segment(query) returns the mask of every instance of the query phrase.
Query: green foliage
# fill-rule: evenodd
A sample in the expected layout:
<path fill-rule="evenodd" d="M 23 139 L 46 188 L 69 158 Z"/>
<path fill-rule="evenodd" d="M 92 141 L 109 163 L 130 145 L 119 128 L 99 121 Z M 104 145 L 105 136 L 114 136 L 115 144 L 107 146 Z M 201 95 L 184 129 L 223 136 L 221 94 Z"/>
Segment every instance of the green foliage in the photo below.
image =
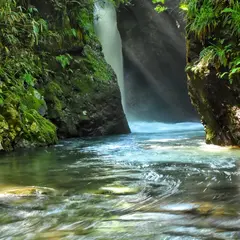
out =
<path fill-rule="evenodd" d="M 231 84 L 236 76 L 239 72 L 239 67 L 237 59 L 239 59 L 240 53 L 239 45 L 240 27 L 240 6 L 239 2 L 234 0 L 228 1 L 219 0 L 215 1 L 209 0 L 204 0 L 200 2 L 196 0 L 186 0 L 182 2 L 187 6 L 186 18 L 188 22 L 187 29 L 187 34 L 194 34 L 197 39 L 203 42 L 204 46 L 206 46 L 201 52 L 199 58 L 202 63 L 207 65 L 211 64 L 215 67 L 218 73 L 221 78 L 227 78 Z"/>
<path fill-rule="evenodd" d="M 231 46 L 232 46 L 231 44 L 227 45 L 224 44 L 224 41 L 222 41 L 215 44 L 213 44 L 203 49 L 200 53 L 200 61 L 207 65 L 210 63 L 217 67 L 215 68 L 219 68 L 222 66 L 227 67 L 228 63 L 228 59 L 232 52 Z"/>
<path fill-rule="evenodd" d="M 95 35 L 93 25 L 93 0 L 83 0 L 79 1 L 65 0 L 55 0 L 43 1 L 44 8 L 46 3 L 49 8 L 45 12 L 41 7 L 41 1 L 15 0 L 0 0 L 0 149 L 9 150 L 14 146 L 23 144 L 44 145 L 56 142 L 56 127 L 45 118 L 58 119 L 69 118 L 68 112 L 64 110 L 69 103 L 65 98 L 70 98 L 75 90 L 75 97 L 80 97 L 83 92 L 87 96 L 96 84 L 101 86 L 102 81 L 108 81 L 113 78 L 111 70 L 104 60 L 99 48 L 99 43 Z M 39 10 L 29 3 L 40 6 Z M 125 3 L 129 1 L 122 0 L 121 2 Z M 117 5 L 120 1 L 114 1 Z M 78 73 L 74 79 L 75 72 Z M 78 103 L 76 108 L 79 108 Z"/>
<path fill-rule="evenodd" d="M 232 84 L 234 77 L 238 75 L 239 77 L 240 71 L 240 56 L 239 56 L 234 59 L 234 60 L 229 63 L 229 72 L 225 72 L 220 75 L 221 78 L 225 78 L 223 77 L 227 76 L 231 84 Z"/>
<path fill-rule="evenodd" d="M 106 63 L 102 56 L 96 53 L 93 49 L 88 46 L 87 46 L 84 51 L 87 58 L 86 61 L 91 67 L 92 73 L 94 77 L 101 80 L 110 81 L 112 78 L 111 71 L 109 71 L 109 67 Z"/>
<path fill-rule="evenodd" d="M 56 57 L 56 59 L 61 65 L 64 70 L 67 66 L 69 66 L 72 59 L 72 57 L 68 54 L 64 54 L 66 55 L 60 55 Z"/>
<path fill-rule="evenodd" d="M 156 4 L 155 10 L 159 13 L 166 11 L 168 9 L 165 5 L 164 7 L 165 1 L 166 0 L 152 0 L 153 3 Z"/>
<path fill-rule="evenodd" d="M 40 17 L 37 9 L 33 7 L 21 6 L 18 2 L 10 0 L 1 1 L 0 8 L 0 134 L 0 145 L 6 150 L 12 150 L 12 144 L 17 144 L 18 139 L 24 139 L 32 144 L 50 144 L 56 142 L 56 127 L 41 115 L 40 111 L 44 113 L 46 107 L 45 102 L 34 88 L 36 83 L 42 81 L 43 76 L 46 76 L 49 71 L 46 67 L 48 62 L 43 59 L 44 54 L 43 50 L 39 55 L 38 47 L 47 41 L 51 32 L 49 29 L 48 22 L 44 19 Z M 37 92 L 39 96 L 34 96 Z"/>
<path fill-rule="evenodd" d="M 203 49 L 199 56 L 199 60 L 196 64 L 200 63 L 200 66 L 206 66 L 210 65 L 215 67 L 218 73 L 221 78 L 227 78 L 232 83 L 235 78 L 240 74 L 240 66 L 239 62 L 240 56 L 240 2 L 237 0 L 228 0 L 230 1 L 222 0 L 182 0 L 179 6 L 180 9 L 185 12 L 187 24 L 186 29 L 186 33 L 188 37 L 194 38 L 202 43 Z M 156 4 L 160 4 L 160 8 L 157 12 L 162 12 L 162 9 L 165 8 L 165 1 L 157 0 L 151 0 Z"/>
<path fill-rule="evenodd" d="M 191 16 L 194 14 L 194 16 L 187 26 L 187 30 L 194 33 L 199 39 L 204 39 L 206 36 L 208 34 L 213 30 L 216 28 L 217 24 L 217 17 L 216 19 L 217 13 L 216 9 L 214 6 L 212 2 L 208 0 L 204 0 L 202 5 L 200 9 L 196 9 L 197 7 L 197 2 L 193 0 L 194 4 L 190 5 L 188 9 L 188 13 L 190 12 Z M 193 10 L 192 14 L 190 11 Z"/>
<path fill-rule="evenodd" d="M 223 9 L 221 13 L 224 14 L 224 27 L 228 28 L 229 27 L 232 31 L 232 35 L 236 35 L 240 36 L 240 3 L 238 2 L 237 2 L 231 5 L 230 4 L 231 8 L 228 7 Z"/>
<path fill-rule="evenodd" d="M 26 72 L 22 77 L 23 81 L 27 83 L 28 85 L 33 86 L 34 86 L 34 79 L 32 75 L 31 74 L 31 73 Z"/>

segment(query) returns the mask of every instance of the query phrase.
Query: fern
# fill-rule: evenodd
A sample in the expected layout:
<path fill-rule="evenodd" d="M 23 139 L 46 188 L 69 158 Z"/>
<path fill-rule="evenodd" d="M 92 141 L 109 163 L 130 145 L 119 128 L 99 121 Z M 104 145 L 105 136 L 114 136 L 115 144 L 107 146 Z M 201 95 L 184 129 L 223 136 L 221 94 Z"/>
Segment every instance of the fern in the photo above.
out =
<path fill-rule="evenodd" d="M 220 41 L 216 44 L 213 44 L 203 49 L 200 53 L 199 58 L 203 65 L 209 65 L 210 63 L 214 65 L 218 70 L 221 66 L 226 67 L 229 65 L 229 57 L 232 51 L 231 47 L 233 46 L 230 44 L 225 46 L 223 41 L 220 42 Z"/>
<path fill-rule="evenodd" d="M 207 0 L 204 0 L 203 4 L 202 5 L 198 11 L 196 10 L 197 6 L 197 2 L 195 0 L 192 2 L 194 3 L 189 5 L 189 12 L 188 10 L 189 15 L 194 16 L 194 18 L 190 23 L 187 28 L 188 28 L 189 32 L 193 32 L 199 39 L 204 39 L 206 36 L 208 34 L 217 26 L 216 11 L 211 1 Z"/>
<path fill-rule="evenodd" d="M 230 65 L 230 70 L 229 75 L 230 79 L 231 79 L 238 74 L 240 74 L 240 56 L 238 56 L 238 57 L 234 59 L 235 60 L 231 62 Z"/>
<path fill-rule="evenodd" d="M 199 55 L 199 66 L 207 66 L 210 64 L 215 67 L 218 73 L 221 78 L 227 78 L 231 84 L 235 78 L 237 80 L 240 73 L 240 31 L 240 4 L 239 0 L 197 0 L 182 0 L 180 4 L 180 9 L 184 11 L 188 23 L 186 29 L 188 34 L 194 34 L 197 40 L 200 40 L 203 45 L 207 45 L 207 47 L 202 50 Z"/>
<path fill-rule="evenodd" d="M 224 26 L 229 27 L 232 31 L 231 35 L 239 35 L 240 37 L 240 2 L 239 4 L 238 2 L 233 5 L 232 4 L 232 8 L 226 8 L 221 12 L 226 15 L 224 21 Z"/>

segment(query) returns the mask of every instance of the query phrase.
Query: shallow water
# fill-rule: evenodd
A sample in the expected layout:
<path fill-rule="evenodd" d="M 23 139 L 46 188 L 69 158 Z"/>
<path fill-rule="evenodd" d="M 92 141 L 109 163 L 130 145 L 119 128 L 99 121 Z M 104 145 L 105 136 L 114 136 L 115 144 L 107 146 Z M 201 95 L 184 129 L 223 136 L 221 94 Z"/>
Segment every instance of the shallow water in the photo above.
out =
<path fill-rule="evenodd" d="M 61 142 L 54 147 L 20 151 L 6 155 L 0 156 L 0 239 L 82 239 L 91 240 L 126 239 L 131 240 L 194 239 L 240 239 L 240 169 L 240 151 L 236 149 L 224 148 L 205 144 L 203 138 L 204 134 L 202 126 L 197 123 L 168 124 L 139 122 L 131 124 L 132 134 L 128 135 L 69 140 Z"/>

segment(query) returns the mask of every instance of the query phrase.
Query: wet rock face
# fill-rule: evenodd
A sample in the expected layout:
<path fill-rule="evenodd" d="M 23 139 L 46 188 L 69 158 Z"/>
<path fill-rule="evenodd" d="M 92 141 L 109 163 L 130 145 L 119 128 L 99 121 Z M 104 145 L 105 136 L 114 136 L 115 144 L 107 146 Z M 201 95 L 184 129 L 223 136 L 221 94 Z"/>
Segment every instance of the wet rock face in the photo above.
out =
<path fill-rule="evenodd" d="M 196 61 L 203 47 L 201 43 L 195 41 L 194 38 L 189 38 L 187 47 L 189 51 L 188 50 L 187 58 L 189 66 L 188 71 L 188 88 L 192 103 L 201 117 L 201 120 L 205 128 L 206 136 L 206 142 L 221 145 L 240 145 L 240 81 L 239 77 L 234 80 L 232 85 L 225 79 L 220 79 L 217 74 L 216 69 L 212 66 L 208 66 L 204 69 L 197 69 Z"/>
<path fill-rule="evenodd" d="M 131 115 L 144 120 L 175 121 L 183 121 L 197 119 L 196 114 L 191 105 L 187 91 L 185 68 L 185 40 L 183 31 L 184 25 L 177 10 L 178 0 L 172 1 L 169 7 L 169 12 L 159 14 L 155 12 L 151 0 L 135 0 L 131 6 L 125 6 L 119 9 L 118 18 L 118 22 L 123 44 L 124 63 L 125 71 L 125 83 L 128 111 Z"/>

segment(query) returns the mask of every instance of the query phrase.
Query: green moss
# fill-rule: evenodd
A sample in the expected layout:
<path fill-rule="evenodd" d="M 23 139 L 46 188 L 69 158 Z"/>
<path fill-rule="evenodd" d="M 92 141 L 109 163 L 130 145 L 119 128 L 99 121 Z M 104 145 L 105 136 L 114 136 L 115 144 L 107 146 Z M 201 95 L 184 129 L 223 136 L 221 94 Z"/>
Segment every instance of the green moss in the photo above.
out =
<path fill-rule="evenodd" d="M 86 46 L 84 49 L 84 53 L 86 54 L 87 60 L 86 58 L 86 63 L 88 63 L 90 68 L 92 69 L 93 76 L 98 79 L 102 80 L 109 81 L 113 79 L 113 73 L 111 70 L 109 65 L 107 64 L 102 55 L 101 55 L 95 51 L 89 46 Z"/>
<path fill-rule="evenodd" d="M 93 86 L 93 82 L 94 83 L 91 75 L 84 75 L 81 73 L 77 73 L 72 80 L 73 87 L 80 93 L 89 93 L 93 91 L 94 90 Z"/>
<path fill-rule="evenodd" d="M 50 81 L 47 85 L 47 86 L 46 88 L 49 94 L 58 96 L 62 95 L 63 92 L 61 88 L 58 83 L 54 81 Z"/>
<path fill-rule="evenodd" d="M 55 127 L 48 119 L 57 124 L 60 137 L 79 136 L 89 133 L 106 121 L 107 111 L 102 112 L 97 109 L 99 101 L 105 93 L 108 82 L 115 78 L 113 71 L 104 59 L 99 42 L 94 32 L 93 13 L 94 1 L 90 0 L 72 1 L 70 5 L 63 1 L 46 1 L 42 4 L 34 1 L 37 12 L 33 14 L 26 12 L 27 4 L 22 8 L 20 2 L 16 3 L 17 7 L 9 0 L 5 1 L 10 7 L 4 8 L 4 13 L 0 18 L 0 22 L 4 25 L 8 24 L 12 28 L 4 28 L 0 38 L 0 134 L 0 149 L 9 150 L 19 147 L 54 144 L 57 140 Z M 58 55 L 67 55 L 71 59 L 64 68 L 55 60 Z M 13 12 L 18 20 L 13 22 L 7 17 Z M 24 22 L 22 28 L 18 27 L 19 22 Z M 11 36 L 11 42 L 4 36 Z M 38 34 L 36 34 L 36 27 L 38 27 Z M 99 120 L 101 117 L 105 121 Z M 83 121 L 85 126 L 81 125 Z"/>
<path fill-rule="evenodd" d="M 23 115 L 24 119 L 23 123 L 25 124 L 24 131 L 25 138 L 30 141 L 34 143 L 41 143 L 49 145 L 57 142 L 56 127 L 48 120 L 43 117 L 35 110 L 34 109 L 30 110 L 26 108 L 24 109 L 23 110 Z"/>
<path fill-rule="evenodd" d="M 3 150 L 5 148 L 6 142 L 4 141 L 6 137 L 6 133 L 9 131 L 9 127 L 7 122 L 3 116 L 1 114 L 0 117 L 0 150 Z"/>
<path fill-rule="evenodd" d="M 216 136 L 216 134 L 214 130 L 209 127 L 207 127 L 205 128 L 206 136 L 206 143 L 211 143 Z"/>
<path fill-rule="evenodd" d="M 78 13 L 77 19 L 78 23 L 83 29 L 89 33 L 94 34 L 93 17 L 93 9 L 92 9 L 82 8 L 84 9 L 80 9 L 80 11 Z"/>
<path fill-rule="evenodd" d="M 5 119 L 1 114 L 0 116 L 0 133 L 2 133 L 6 130 L 8 130 L 8 124 Z"/>
<path fill-rule="evenodd" d="M 40 109 L 43 105 L 45 103 L 40 94 L 36 90 L 32 89 L 26 92 L 23 88 L 18 94 L 19 89 L 19 85 L 18 87 L 12 87 L 12 92 L 6 91 L 4 95 L 4 104 L 1 105 L 0 110 L 1 113 L 0 118 L 0 149 L 8 151 L 13 149 L 15 146 L 38 145 L 46 145 L 55 143 L 57 141 L 56 132 L 56 128 L 53 124 L 39 114 Z"/>
<path fill-rule="evenodd" d="M 47 107 L 45 101 L 43 97 L 36 89 L 32 88 L 30 88 L 30 90 L 26 93 L 28 94 L 24 94 L 22 98 L 22 103 L 30 109 L 34 109 L 38 111 L 41 115 L 44 114 L 45 111 Z"/>
<path fill-rule="evenodd" d="M 62 100 L 64 93 L 62 89 L 59 84 L 55 81 L 50 81 L 46 86 L 43 91 L 44 91 L 45 100 L 47 101 L 49 106 L 48 111 L 50 117 L 51 115 L 51 118 L 55 117 L 59 117 L 63 115 L 63 110 L 62 112 L 63 107 Z"/>

